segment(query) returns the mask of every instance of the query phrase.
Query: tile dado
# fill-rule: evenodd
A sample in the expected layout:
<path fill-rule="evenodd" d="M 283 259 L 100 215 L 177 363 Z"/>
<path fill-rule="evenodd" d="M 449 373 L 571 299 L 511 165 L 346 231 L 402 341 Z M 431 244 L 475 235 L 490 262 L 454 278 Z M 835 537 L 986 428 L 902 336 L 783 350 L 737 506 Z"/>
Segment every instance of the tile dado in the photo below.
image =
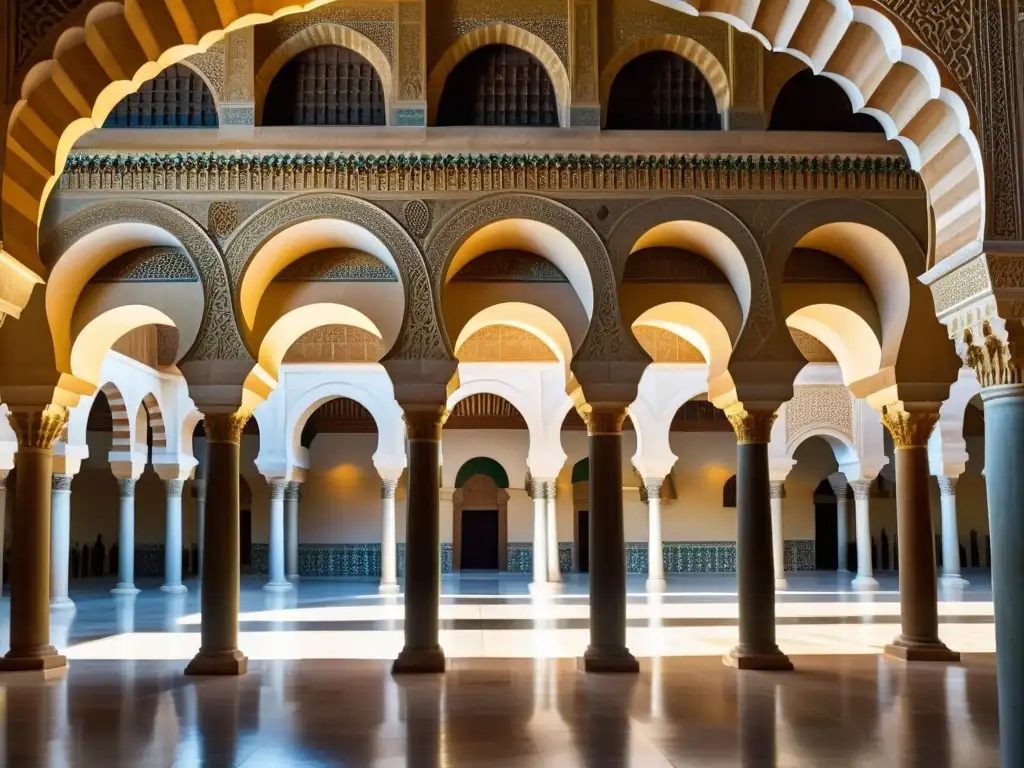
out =
<path fill-rule="evenodd" d="M 380 577 L 380 544 L 299 544 L 299 569 L 302 576 L 323 576 Z M 666 573 L 730 573 L 736 570 L 736 542 L 667 542 L 662 545 Z M 785 566 L 787 571 L 812 571 L 815 565 L 815 540 L 786 540 L 785 545 Z M 508 572 L 529 574 L 532 570 L 532 544 L 528 542 L 508 543 Z M 629 542 L 626 546 L 627 573 L 642 574 L 647 572 L 647 542 Z M 267 574 L 268 544 L 252 544 L 250 563 L 245 570 L 250 573 Z M 559 542 L 560 571 L 571 572 L 573 542 Z M 440 553 L 442 573 L 450 573 L 452 569 L 452 544 L 443 542 Z M 397 549 L 398 575 L 404 574 L 405 545 L 400 543 Z"/>

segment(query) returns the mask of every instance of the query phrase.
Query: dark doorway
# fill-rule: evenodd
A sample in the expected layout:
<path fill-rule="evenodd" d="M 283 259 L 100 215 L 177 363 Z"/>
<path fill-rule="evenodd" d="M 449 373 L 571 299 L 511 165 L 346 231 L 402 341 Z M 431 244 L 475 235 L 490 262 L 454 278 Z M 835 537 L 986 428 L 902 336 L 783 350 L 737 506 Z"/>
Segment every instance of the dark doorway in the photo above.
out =
<path fill-rule="evenodd" d="M 833 491 L 827 480 L 823 480 L 815 490 L 814 494 L 815 506 L 815 569 L 820 570 L 838 570 L 838 510 Z"/>
<path fill-rule="evenodd" d="M 589 513 L 586 509 L 577 511 L 578 539 L 578 570 L 582 573 L 589 573 Z"/>
<path fill-rule="evenodd" d="M 497 510 L 462 510 L 461 570 L 498 570 L 499 566 L 498 548 L 499 544 L 499 518 Z"/>
<path fill-rule="evenodd" d="M 251 511 L 246 509 L 240 511 L 240 563 L 243 568 L 251 566 L 252 532 L 252 526 Z"/>

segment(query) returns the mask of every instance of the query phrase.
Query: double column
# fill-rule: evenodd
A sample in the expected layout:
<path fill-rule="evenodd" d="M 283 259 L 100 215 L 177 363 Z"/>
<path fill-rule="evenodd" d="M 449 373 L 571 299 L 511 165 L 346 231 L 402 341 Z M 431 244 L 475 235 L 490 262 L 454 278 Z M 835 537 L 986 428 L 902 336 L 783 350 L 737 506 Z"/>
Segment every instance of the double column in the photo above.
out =
<path fill-rule="evenodd" d="M 534 510 L 533 523 L 532 572 L 532 581 L 529 587 L 530 593 L 543 593 L 547 591 L 549 570 L 547 561 L 549 550 L 547 543 L 548 524 L 547 517 L 547 486 L 551 481 L 533 478 L 531 492 Z"/>
<path fill-rule="evenodd" d="M 942 573 L 941 581 L 944 586 L 951 587 L 960 587 L 965 586 L 969 583 L 962 578 L 960 570 L 960 552 L 958 530 L 956 497 L 957 477 L 941 476 L 937 478 L 940 493 L 941 519 Z"/>
<path fill-rule="evenodd" d="M 392 667 L 393 674 L 418 673 L 439 673 L 445 670 L 445 655 L 439 643 L 440 556 L 439 494 L 440 484 L 440 440 L 444 409 L 443 405 L 405 407 L 404 416 L 407 428 L 409 469 L 405 561 L 405 645 Z"/>
<path fill-rule="evenodd" d="M 885 648 L 885 654 L 908 661 L 959 661 L 959 654 L 946 647 L 938 637 L 937 585 L 933 528 L 930 507 L 929 485 L 928 438 L 938 419 L 938 413 L 925 406 L 919 410 L 906 408 L 902 403 L 895 403 L 882 409 L 882 421 L 892 436 L 895 449 L 896 486 L 900 600 L 901 604 L 901 634 Z"/>
<path fill-rule="evenodd" d="M 399 590 L 397 579 L 397 547 L 396 524 L 396 500 L 399 477 L 390 478 L 386 477 L 382 479 L 381 494 L 382 535 L 381 540 L 381 580 L 378 591 L 382 594 L 396 594 Z"/>
<path fill-rule="evenodd" d="M 136 477 L 117 477 L 120 505 L 120 515 L 118 549 L 118 580 L 116 586 L 110 592 L 115 595 L 127 596 L 136 595 L 140 592 L 134 585 L 135 527 L 135 495 Z"/>
<path fill-rule="evenodd" d="M 785 573 L 785 556 L 783 522 L 783 517 L 785 493 L 784 481 L 770 481 L 770 500 L 772 535 L 772 542 L 774 577 L 775 590 L 788 590 L 788 583 Z"/>
<path fill-rule="evenodd" d="M 252 413 L 245 408 L 231 413 L 213 413 L 204 415 L 204 427 L 207 440 L 207 494 L 208 506 L 203 533 L 205 558 L 202 579 L 201 612 L 201 648 L 186 668 L 186 674 L 205 675 L 241 675 L 247 671 L 247 658 L 238 648 L 240 567 L 239 454 L 241 431 Z"/>
<path fill-rule="evenodd" d="M 293 587 L 286 577 L 285 570 L 285 493 L 289 482 L 283 479 L 270 479 L 269 483 L 270 493 L 270 525 L 268 575 L 268 581 L 264 586 L 264 590 L 280 592 L 289 590 Z"/>
<path fill-rule="evenodd" d="M 872 543 L 870 523 L 870 493 L 872 481 L 860 479 L 849 482 L 853 491 L 855 503 L 855 529 L 857 552 L 857 574 L 851 585 L 858 591 L 874 591 L 878 589 L 878 581 L 873 577 L 872 554 Z"/>
<path fill-rule="evenodd" d="M 726 408 L 726 415 L 737 435 L 737 557 L 739 612 L 739 643 L 724 658 L 725 663 L 740 669 L 792 670 L 792 661 L 777 647 L 775 631 L 774 549 L 772 545 L 771 486 L 769 473 L 768 446 L 771 430 L 776 414 L 774 410 L 748 411 L 740 402 Z"/>
<path fill-rule="evenodd" d="M 646 490 L 649 523 L 648 544 L 648 577 L 646 583 L 646 590 L 650 593 L 660 593 L 666 591 L 666 581 L 665 577 L 662 527 L 661 500 L 662 478 L 644 478 L 643 482 Z"/>

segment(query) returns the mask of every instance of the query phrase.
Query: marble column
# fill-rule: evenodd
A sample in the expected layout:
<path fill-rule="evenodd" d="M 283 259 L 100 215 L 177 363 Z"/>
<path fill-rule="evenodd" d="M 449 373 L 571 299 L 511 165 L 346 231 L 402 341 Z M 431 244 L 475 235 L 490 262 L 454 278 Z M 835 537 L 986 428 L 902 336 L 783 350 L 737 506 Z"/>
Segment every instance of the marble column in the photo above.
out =
<path fill-rule="evenodd" d="M 1017 726 L 1024 721 L 1024 606 L 1021 597 L 1024 591 L 1024 491 L 1024 384 L 986 386 L 982 390 L 985 420 L 985 470 L 992 553 L 992 571 L 997 657 L 997 675 L 999 722 L 1007 725 L 1000 728 L 1001 757 L 1004 768 L 1024 765 L 1024 729 Z"/>
<path fill-rule="evenodd" d="M 788 590 L 788 583 L 785 573 L 785 556 L 783 522 L 783 516 L 785 493 L 784 481 L 771 481 L 770 486 L 770 496 L 773 554 L 774 578 L 775 590 Z"/>
<path fill-rule="evenodd" d="M 962 577 L 960 571 L 960 553 L 958 531 L 956 497 L 957 477 L 941 476 L 937 478 L 940 492 L 941 517 L 942 574 L 941 581 L 944 586 L 962 587 L 969 583 Z"/>
<path fill-rule="evenodd" d="M 790 670 L 793 664 L 776 644 L 775 624 L 774 557 L 772 545 L 771 492 L 769 471 L 768 450 L 771 428 L 776 416 L 774 411 L 748 411 L 738 404 L 726 410 L 726 414 L 737 436 L 737 556 L 739 619 L 739 643 L 724 657 L 724 662 L 739 669 Z"/>
<path fill-rule="evenodd" d="M 626 646 L 626 576 L 622 479 L 622 425 L 626 416 L 626 406 L 594 404 L 584 413 L 588 430 L 590 474 L 589 490 L 590 580 L 590 642 L 580 663 L 583 670 L 589 672 L 614 672 L 635 673 L 639 671 L 638 662 Z"/>
<path fill-rule="evenodd" d="M 848 512 L 847 483 L 846 478 L 835 478 L 829 481 L 837 500 L 837 572 L 843 572 L 848 571 Z"/>
<path fill-rule="evenodd" d="M 296 481 L 290 481 L 285 490 L 285 540 L 286 544 L 285 557 L 285 568 L 286 578 L 292 582 L 299 580 L 299 515 L 300 483 Z"/>
<path fill-rule="evenodd" d="M 858 591 L 874 591 L 878 589 L 878 582 L 873 576 L 870 518 L 870 492 L 873 481 L 867 480 L 856 480 L 849 483 L 854 493 L 855 507 L 855 514 L 857 557 L 857 574 L 851 585 Z"/>
<path fill-rule="evenodd" d="M 17 436 L 19 447 L 14 461 L 18 474 L 12 521 L 12 554 L 9 569 L 11 584 L 10 609 L 10 650 L 0 662 L 0 671 L 49 670 L 66 666 L 66 661 L 50 643 L 50 564 L 49 560 L 53 455 L 53 444 L 62 432 L 67 420 L 67 408 L 52 405 L 30 413 L 16 412 L 8 415 L 8 419 Z"/>
<path fill-rule="evenodd" d="M 444 406 L 406 408 L 404 416 L 407 427 L 409 462 L 405 564 L 405 645 L 392 666 L 392 674 L 423 673 L 442 673 L 445 668 L 445 655 L 439 643 L 440 557 L 439 495 L 440 483 L 440 440 Z"/>
<path fill-rule="evenodd" d="M 136 481 L 134 478 L 117 478 L 119 490 L 120 508 L 120 518 L 118 548 L 118 581 L 111 593 L 117 595 L 137 595 L 139 591 L 134 584 L 134 573 L 135 539 L 134 535 L 135 523 L 135 501 L 134 497 Z"/>
<path fill-rule="evenodd" d="M 536 478 L 532 481 L 532 496 L 534 512 L 533 521 L 532 572 L 532 581 L 529 586 L 529 591 L 533 593 L 546 591 L 548 571 L 547 560 L 548 549 L 546 538 L 547 531 L 546 508 L 546 489 L 547 481 Z"/>
<path fill-rule="evenodd" d="M 649 525 L 648 544 L 648 577 L 646 583 L 646 589 L 648 593 L 658 593 L 666 591 L 663 544 L 661 504 L 661 491 L 663 480 L 659 478 L 643 479 L 647 497 Z"/>
<path fill-rule="evenodd" d="M 165 564 L 165 582 L 160 591 L 171 594 L 186 594 L 187 589 L 182 582 L 182 494 L 184 481 L 179 479 L 164 479 L 166 501 Z"/>
<path fill-rule="evenodd" d="M 959 654 L 948 649 L 938 636 L 937 586 L 934 539 L 930 503 L 927 445 L 929 436 L 938 418 L 938 413 L 908 411 L 898 405 L 883 407 L 882 421 L 892 436 L 895 449 L 897 520 L 901 614 L 901 633 L 885 649 L 885 654 L 908 661 L 959 661 Z"/>
<path fill-rule="evenodd" d="M 545 483 L 545 497 L 547 532 L 547 545 L 548 549 L 547 560 L 549 589 L 556 591 L 561 589 L 561 578 L 559 544 L 558 526 L 556 502 L 557 488 L 557 482 L 553 480 Z"/>
<path fill-rule="evenodd" d="M 204 540 L 206 504 L 206 480 L 204 478 L 195 480 L 195 500 L 197 516 L 198 540 L 198 561 L 197 574 L 201 581 L 203 570 Z"/>
<path fill-rule="evenodd" d="M 292 588 L 291 583 L 287 580 L 285 570 L 285 513 L 284 504 L 285 494 L 288 482 L 282 479 L 274 479 L 269 481 L 270 491 L 270 526 L 268 568 L 268 581 L 263 588 L 268 591 L 286 591 Z"/>
<path fill-rule="evenodd" d="M 397 547 L 396 524 L 396 496 L 399 479 L 382 479 L 381 496 L 382 503 L 381 570 L 381 581 L 379 587 L 379 592 L 385 594 L 395 594 L 400 590 L 397 581 Z"/>
<path fill-rule="evenodd" d="M 231 413 L 206 414 L 203 421 L 207 442 L 207 496 L 209 508 L 204 530 L 205 552 L 209 556 L 204 565 L 201 589 L 201 648 L 186 668 L 185 673 L 196 675 L 241 675 L 247 671 L 247 657 L 238 649 L 240 567 L 239 452 L 241 433 L 251 414 L 247 409 Z"/>
<path fill-rule="evenodd" d="M 6 487 L 8 476 L 8 470 L 0 470 L 0 575 L 3 571 L 4 553 L 6 542 Z M 2 595 L 3 588 L 2 583 L 2 579 L 0 579 L 0 595 Z"/>
<path fill-rule="evenodd" d="M 50 606 L 54 609 L 74 609 L 75 605 L 68 595 L 69 579 L 71 500 L 71 489 L 72 475 L 56 473 L 51 476 L 50 581 Z"/>

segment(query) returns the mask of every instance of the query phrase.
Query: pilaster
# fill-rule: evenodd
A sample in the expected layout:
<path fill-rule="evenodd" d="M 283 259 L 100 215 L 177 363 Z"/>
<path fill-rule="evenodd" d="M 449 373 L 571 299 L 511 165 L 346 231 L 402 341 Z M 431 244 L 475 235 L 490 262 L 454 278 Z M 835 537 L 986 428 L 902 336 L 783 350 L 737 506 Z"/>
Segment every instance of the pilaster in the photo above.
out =
<path fill-rule="evenodd" d="M 388 121 L 389 125 L 415 127 L 425 127 L 427 122 L 426 81 L 426 3 L 422 0 L 410 0 L 397 3 L 395 8 L 397 43 L 396 48 L 398 77 L 394 81 L 394 87 L 391 97 L 391 114 Z"/>
<path fill-rule="evenodd" d="M 742 130 L 761 131 L 766 129 L 770 115 L 765 113 L 763 90 L 763 59 L 765 50 L 762 44 L 754 37 L 740 32 L 733 27 L 729 27 L 729 46 L 730 64 L 729 69 L 731 104 L 718 106 L 723 114 L 723 126 L 729 130 Z"/>
<path fill-rule="evenodd" d="M 571 105 L 569 105 L 568 126 L 575 128 L 586 128 L 601 129 L 601 108 L 598 89 L 599 72 L 598 67 L 598 5 L 596 0 L 570 0 L 569 11 L 571 94 Z"/>
<path fill-rule="evenodd" d="M 254 28 L 249 26 L 228 33 L 224 42 L 224 88 L 218 108 L 220 126 L 224 128 L 247 128 L 251 129 L 255 127 L 254 44 Z"/>

